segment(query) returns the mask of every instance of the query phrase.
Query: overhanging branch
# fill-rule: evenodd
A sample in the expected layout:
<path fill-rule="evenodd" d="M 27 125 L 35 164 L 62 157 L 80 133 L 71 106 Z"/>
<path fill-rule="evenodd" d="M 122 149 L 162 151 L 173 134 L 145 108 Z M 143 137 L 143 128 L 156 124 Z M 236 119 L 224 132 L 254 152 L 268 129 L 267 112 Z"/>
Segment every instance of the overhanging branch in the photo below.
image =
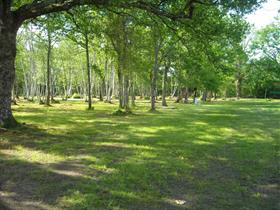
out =
<path fill-rule="evenodd" d="M 66 11 L 76 6 L 89 5 L 93 5 L 97 7 L 102 7 L 106 8 L 109 7 L 113 7 L 127 9 L 137 9 L 142 10 L 157 16 L 165 17 L 172 20 L 191 19 L 193 14 L 194 8 L 194 4 L 197 3 L 197 0 L 186 0 L 186 4 L 182 8 L 175 12 L 170 12 L 163 9 L 160 5 L 149 2 L 142 0 L 122 2 L 117 2 L 114 0 L 47 0 L 43 1 L 33 1 L 32 3 L 23 5 L 15 11 L 13 13 L 18 22 L 21 23 L 26 20 L 35 18 L 42 15 L 51 13 L 55 12 Z"/>
<path fill-rule="evenodd" d="M 76 6 L 89 5 L 100 6 L 104 6 L 111 0 L 47 0 L 45 1 L 39 1 L 41 2 L 33 1 L 32 3 L 24 5 L 15 11 L 14 12 L 15 17 L 17 18 L 19 22 L 23 22 L 25 20 L 35 18 L 42 15 L 56 12 L 65 11 L 66 11 Z"/>

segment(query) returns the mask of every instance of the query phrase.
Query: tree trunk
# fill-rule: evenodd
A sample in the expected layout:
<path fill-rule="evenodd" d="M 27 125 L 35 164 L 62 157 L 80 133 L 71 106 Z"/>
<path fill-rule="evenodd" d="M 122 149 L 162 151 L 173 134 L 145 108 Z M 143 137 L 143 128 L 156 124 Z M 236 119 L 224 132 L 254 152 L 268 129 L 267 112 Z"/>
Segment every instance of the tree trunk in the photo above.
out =
<path fill-rule="evenodd" d="M 187 87 L 185 88 L 184 97 L 184 103 L 188 104 L 186 103 L 188 103 L 189 92 L 189 88 Z"/>
<path fill-rule="evenodd" d="M 51 60 L 51 34 L 50 30 L 47 31 L 48 35 L 47 33 L 48 39 L 48 45 L 47 62 L 47 90 L 46 105 L 49 106 L 50 106 L 51 90 L 51 68 L 50 64 Z"/>
<path fill-rule="evenodd" d="M 196 99 L 197 95 L 197 88 L 194 88 L 194 90 L 193 103 L 195 104 Z"/>
<path fill-rule="evenodd" d="M 120 58 L 119 57 L 118 66 L 118 73 L 117 71 L 118 77 L 118 81 L 119 81 L 118 85 L 119 91 L 118 90 L 119 104 L 119 108 L 122 109 L 124 108 L 123 97 L 123 85 L 124 81 L 123 83 L 124 78 L 122 72 L 122 70 Z"/>
<path fill-rule="evenodd" d="M 178 93 L 177 97 L 175 101 L 175 103 L 180 103 L 180 101 L 181 101 L 183 97 L 181 96 L 183 96 L 184 88 L 178 88 Z"/>
<path fill-rule="evenodd" d="M 126 75 L 124 77 L 124 86 L 123 97 L 124 105 L 123 103 L 125 111 L 128 111 L 126 112 L 130 111 L 129 102 L 129 77 L 130 76 Z"/>
<path fill-rule="evenodd" d="M 207 98 L 208 92 L 206 89 L 203 93 L 202 97 L 202 101 L 206 102 Z"/>
<path fill-rule="evenodd" d="M 241 80 L 242 79 L 238 78 L 236 80 L 236 98 L 239 100 L 241 96 Z"/>
<path fill-rule="evenodd" d="M 167 86 L 166 88 L 167 84 L 167 75 L 169 68 L 169 64 L 165 66 L 164 71 L 163 77 L 162 92 L 162 106 L 167 106 L 166 97 L 166 92 Z"/>
<path fill-rule="evenodd" d="M 14 83 L 12 91 L 12 103 L 13 105 L 17 105 L 16 94 L 16 88 Z M 15 83 L 16 81 L 13 82 Z"/>
<path fill-rule="evenodd" d="M 90 67 L 89 50 L 89 45 L 88 34 L 85 35 L 85 40 L 86 56 L 87 69 L 88 89 L 88 109 L 92 109 L 92 102 L 91 85 L 91 71 Z"/>
<path fill-rule="evenodd" d="M 213 97 L 213 92 L 211 91 L 209 92 L 208 93 L 207 97 L 209 101 L 210 103 Z"/>
<path fill-rule="evenodd" d="M 156 42 L 155 44 L 154 51 L 154 65 L 152 70 L 151 81 L 151 111 L 155 111 L 156 109 L 156 102 L 157 90 L 156 92 L 157 82 L 158 66 L 158 60 L 160 44 Z"/>
<path fill-rule="evenodd" d="M 15 78 L 15 65 L 14 67 L 16 52 L 16 42 L 17 26 L 16 28 L 11 20 L 7 19 L 3 22 L 0 18 L 0 44 L 1 48 L 0 53 L 0 127 L 4 127 L 6 128 L 13 127 L 17 125 L 17 123 L 12 114 L 11 103 L 12 98 L 11 97 L 12 89 Z"/>
<path fill-rule="evenodd" d="M 104 101 L 104 96 L 103 98 L 105 91 L 106 87 L 105 78 L 103 77 L 101 78 L 100 79 L 100 93 L 99 91 L 100 95 L 99 93 L 100 96 L 99 97 L 100 101 Z"/>
<path fill-rule="evenodd" d="M 267 88 L 265 88 L 265 91 L 264 98 L 267 99 Z"/>
<path fill-rule="evenodd" d="M 135 86 L 134 82 L 131 81 L 130 90 L 131 95 L 130 93 L 131 97 L 131 106 L 134 107 L 136 106 L 135 99 L 136 101 L 135 90 Z"/>

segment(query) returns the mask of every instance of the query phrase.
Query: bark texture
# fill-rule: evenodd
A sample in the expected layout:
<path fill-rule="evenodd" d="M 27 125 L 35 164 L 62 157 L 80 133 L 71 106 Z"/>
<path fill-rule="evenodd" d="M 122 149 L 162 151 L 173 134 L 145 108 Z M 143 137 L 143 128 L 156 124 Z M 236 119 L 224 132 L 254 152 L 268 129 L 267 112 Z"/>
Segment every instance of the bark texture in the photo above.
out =
<path fill-rule="evenodd" d="M 12 90 L 15 78 L 15 69 L 14 65 L 16 53 L 16 39 L 17 27 L 14 23 L 11 14 L 3 17 L 0 20 L 0 127 L 6 127 L 6 128 L 15 126 L 17 123 L 12 114 L 11 103 L 12 99 L 11 94 L 12 96 Z"/>

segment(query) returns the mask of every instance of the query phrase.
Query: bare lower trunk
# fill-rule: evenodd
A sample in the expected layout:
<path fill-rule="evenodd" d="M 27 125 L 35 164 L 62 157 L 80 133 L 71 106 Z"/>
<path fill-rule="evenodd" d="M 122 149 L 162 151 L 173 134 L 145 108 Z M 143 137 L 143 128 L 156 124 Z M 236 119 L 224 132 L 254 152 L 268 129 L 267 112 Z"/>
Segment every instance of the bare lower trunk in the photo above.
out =
<path fill-rule="evenodd" d="M 197 97 L 197 89 L 195 87 L 194 92 L 193 101 L 194 105 Z"/>
<path fill-rule="evenodd" d="M 184 103 L 188 103 L 189 92 L 189 88 L 187 87 L 185 88 L 184 97 Z"/>
<path fill-rule="evenodd" d="M 124 103 L 124 107 L 125 111 L 129 111 L 130 110 L 129 103 L 129 77 L 130 76 L 126 75 L 124 77 L 124 88 L 123 95 Z"/>
<path fill-rule="evenodd" d="M 51 35 L 49 29 L 48 32 L 48 45 L 47 62 L 47 88 L 46 105 L 49 106 L 50 106 L 51 96 L 51 68 L 50 64 L 51 60 Z"/>
<path fill-rule="evenodd" d="M 239 100 L 241 96 L 241 80 L 239 77 L 236 81 L 236 98 Z"/>
<path fill-rule="evenodd" d="M 105 78 L 103 78 L 105 77 L 101 78 L 100 87 L 100 99 L 99 97 L 100 101 L 102 101 L 104 100 L 104 97 L 103 97 L 106 91 L 106 89 Z"/>
<path fill-rule="evenodd" d="M 265 90 L 264 98 L 266 99 L 267 97 L 267 87 Z"/>
<path fill-rule="evenodd" d="M 0 48 L 1 46 L 0 53 L 0 127 L 13 127 L 17 125 L 17 123 L 12 114 L 11 103 L 12 99 L 11 95 L 12 93 L 12 89 L 15 78 L 15 69 L 14 65 L 16 53 L 16 34 L 17 30 L 13 27 L 11 22 L 7 21 L 2 28 L 0 24 Z"/>
<path fill-rule="evenodd" d="M 169 69 L 169 65 L 166 65 L 164 69 L 163 81 L 162 88 L 162 106 L 167 106 L 166 97 L 166 92 L 167 86 L 166 88 L 167 84 L 167 74 Z"/>
<path fill-rule="evenodd" d="M 180 102 L 182 99 L 182 89 L 180 88 L 178 88 L 178 93 L 177 97 L 175 101 L 175 103 L 180 103 Z"/>
<path fill-rule="evenodd" d="M 157 89 L 157 82 L 158 66 L 158 61 L 159 51 L 160 45 L 159 47 L 158 43 L 157 43 L 154 50 L 154 65 L 152 70 L 151 81 L 151 111 L 155 111 L 156 109 L 156 105 Z"/>
<path fill-rule="evenodd" d="M 118 70 L 118 77 L 119 85 L 118 83 L 119 87 L 118 95 L 119 97 L 119 108 L 122 109 L 124 108 L 123 97 L 123 76 L 122 71 L 119 63 Z"/>
<path fill-rule="evenodd" d="M 136 101 L 135 90 L 135 86 L 133 82 L 132 81 L 130 87 L 130 91 L 131 95 L 130 93 L 131 97 L 131 106 L 134 107 L 136 106 L 135 99 Z"/>
<path fill-rule="evenodd" d="M 17 105 L 16 95 L 15 90 L 15 84 L 12 89 L 12 103 L 13 105 Z"/>
<path fill-rule="evenodd" d="M 238 71 L 235 76 L 235 80 L 236 96 L 237 100 L 239 100 L 241 96 L 241 87 L 242 75 L 240 71 Z M 238 62 L 237 68 L 240 69 L 240 65 Z"/>
<path fill-rule="evenodd" d="M 203 93 L 202 97 L 202 101 L 206 102 L 207 98 L 208 92 L 206 89 Z"/>
<path fill-rule="evenodd" d="M 88 109 L 92 109 L 92 101 L 91 86 L 91 71 L 90 67 L 89 52 L 89 43 L 88 36 L 86 33 L 85 37 L 86 41 L 86 47 L 85 45 L 86 51 L 86 56 L 87 68 L 87 72 L 88 88 Z"/>

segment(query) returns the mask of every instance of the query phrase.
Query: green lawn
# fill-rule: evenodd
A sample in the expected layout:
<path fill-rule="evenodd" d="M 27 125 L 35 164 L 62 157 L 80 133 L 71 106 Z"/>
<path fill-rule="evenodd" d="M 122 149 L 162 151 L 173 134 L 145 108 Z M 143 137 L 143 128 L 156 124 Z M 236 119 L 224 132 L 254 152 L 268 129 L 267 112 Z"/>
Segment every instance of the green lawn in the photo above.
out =
<path fill-rule="evenodd" d="M 16 130 L 0 131 L 0 209 L 86 209 L 90 210 L 101 209 L 128 209 L 151 210 L 156 209 L 235 210 L 280 210 L 280 101 L 250 100 L 240 100 L 242 101 L 216 102 L 196 106 L 170 103 L 168 108 L 159 108 L 157 113 L 148 112 L 148 101 L 138 103 L 133 115 L 125 116 L 117 116 L 111 115 L 118 105 L 96 103 L 94 112 L 86 110 L 86 104 L 82 102 L 64 102 L 49 108 L 35 104 L 21 102 L 19 106 L 14 107 L 15 115 L 18 121 L 26 123 L 25 127 Z"/>

